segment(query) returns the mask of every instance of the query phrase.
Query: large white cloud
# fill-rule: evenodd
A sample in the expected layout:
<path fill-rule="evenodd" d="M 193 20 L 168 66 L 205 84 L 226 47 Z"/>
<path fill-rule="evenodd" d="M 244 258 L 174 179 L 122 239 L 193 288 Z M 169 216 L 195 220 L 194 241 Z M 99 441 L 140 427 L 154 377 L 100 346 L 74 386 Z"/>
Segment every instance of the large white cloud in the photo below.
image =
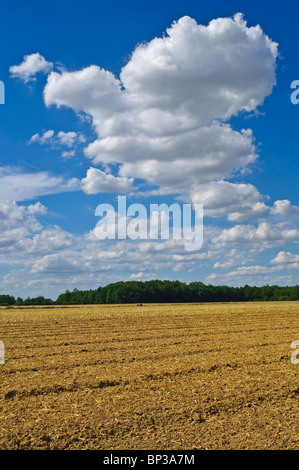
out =
<path fill-rule="evenodd" d="M 187 16 L 182 18 L 167 29 L 167 35 L 162 38 L 156 38 L 147 44 L 142 44 L 136 48 L 129 62 L 122 70 L 120 78 L 132 101 L 148 109 L 155 108 L 190 116 L 199 124 L 204 125 L 216 118 L 226 120 L 243 109 L 247 111 L 255 109 L 271 91 L 275 82 L 274 65 L 277 54 L 277 46 L 263 32 L 259 26 L 248 28 L 241 14 L 237 14 L 233 18 L 221 18 L 211 21 L 208 26 L 198 25 L 195 20 Z"/>
<path fill-rule="evenodd" d="M 193 194 L 198 184 L 226 179 L 254 162 L 258 158 L 251 129 L 235 131 L 227 121 L 237 113 L 254 111 L 271 92 L 275 82 L 275 71 L 278 46 L 264 34 L 260 26 L 248 27 L 240 13 L 231 18 L 220 18 L 212 21 L 206 26 L 198 24 L 191 17 L 184 17 L 173 23 L 164 36 L 138 46 L 117 79 L 112 73 L 94 65 L 75 72 L 52 72 L 49 76 L 44 92 L 45 105 L 67 106 L 91 116 L 98 138 L 86 148 L 85 153 L 96 164 L 104 167 L 115 162 L 119 163 L 119 177 L 140 178 L 157 187 L 162 193 Z M 251 211 L 252 216 L 262 214 L 264 210 L 263 201 L 253 197 L 256 205 Z M 244 213 L 236 211 L 235 220 L 242 220 Z"/>

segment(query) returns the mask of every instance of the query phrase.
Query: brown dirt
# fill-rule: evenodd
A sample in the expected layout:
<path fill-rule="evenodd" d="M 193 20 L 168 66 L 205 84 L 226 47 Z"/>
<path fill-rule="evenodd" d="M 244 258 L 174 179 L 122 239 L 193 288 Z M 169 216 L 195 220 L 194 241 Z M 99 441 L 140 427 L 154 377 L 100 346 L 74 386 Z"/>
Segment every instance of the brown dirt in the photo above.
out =
<path fill-rule="evenodd" d="M 53 307 L 0 309 L 0 338 L 6 345 L 6 363 L 0 366 L 0 449 L 157 449 L 299 449 L 298 403 L 299 399 L 298 366 L 291 364 L 291 341 L 299 339 L 299 302 L 269 303 L 227 304 L 92 306 Z"/>

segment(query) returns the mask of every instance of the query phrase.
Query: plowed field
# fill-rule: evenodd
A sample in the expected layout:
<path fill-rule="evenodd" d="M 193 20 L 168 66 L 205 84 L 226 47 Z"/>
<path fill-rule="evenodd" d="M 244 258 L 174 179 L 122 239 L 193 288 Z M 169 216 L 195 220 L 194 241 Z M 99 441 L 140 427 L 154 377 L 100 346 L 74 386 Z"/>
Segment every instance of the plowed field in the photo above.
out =
<path fill-rule="evenodd" d="M 5 345 L 5 364 L 0 366 L 0 449 L 187 449 L 299 449 L 299 366 L 291 363 L 291 342 L 299 339 L 299 302 L 272 302 L 265 303 L 193 304 L 93 306 L 6 308 L 0 309 L 0 339 Z"/>

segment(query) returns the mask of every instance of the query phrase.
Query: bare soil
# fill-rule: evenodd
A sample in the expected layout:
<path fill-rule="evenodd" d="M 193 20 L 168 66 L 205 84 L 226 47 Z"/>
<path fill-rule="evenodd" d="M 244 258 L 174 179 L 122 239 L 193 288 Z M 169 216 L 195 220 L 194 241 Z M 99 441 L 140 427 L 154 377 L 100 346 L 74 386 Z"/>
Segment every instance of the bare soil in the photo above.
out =
<path fill-rule="evenodd" d="M 5 345 L 5 364 L 0 366 L 0 449 L 142 449 L 146 450 L 203 449 L 299 449 L 299 380 L 299 365 L 291 364 L 291 342 L 299 339 L 299 302 L 270 302 L 262 303 L 136 305 L 6 308 L 0 309 L 0 339 Z"/>

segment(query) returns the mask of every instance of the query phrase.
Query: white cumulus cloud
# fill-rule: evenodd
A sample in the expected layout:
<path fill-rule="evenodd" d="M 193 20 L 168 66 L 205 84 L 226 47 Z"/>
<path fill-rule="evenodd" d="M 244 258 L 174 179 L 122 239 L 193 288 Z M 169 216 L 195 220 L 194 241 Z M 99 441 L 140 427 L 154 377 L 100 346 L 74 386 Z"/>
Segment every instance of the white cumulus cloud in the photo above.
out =
<path fill-rule="evenodd" d="M 299 208 L 295 206 L 292 206 L 289 200 L 278 200 L 274 202 L 273 207 L 270 212 L 271 215 L 280 215 L 284 216 L 294 212 L 298 212 Z"/>
<path fill-rule="evenodd" d="M 26 83 L 33 80 L 36 80 L 36 74 L 39 73 L 47 74 L 51 72 L 53 68 L 53 63 L 48 61 L 39 53 L 33 53 L 35 54 L 25 55 L 21 64 L 11 66 L 9 70 L 10 74 L 15 78 L 19 78 Z"/>
<path fill-rule="evenodd" d="M 278 52 L 277 44 L 264 34 L 260 26 L 248 27 L 242 15 L 238 14 L 231 18 L 219 18 L 204 26 L 187 16 L 173 23 L 164 36 L 137 46 L 118 78 L 110 72 L 95 65 L 73 72 L 50 73 L 44 91 L 45 105 L 68 106 L 78 113 L 85 113 L 90 116 L 98 136 L 85 150 L 86 155 L 96 165 L 106 166 L 118 162 L 119 178 L 140 178 L 158 188 L 161 193 L 194 194 L 197 184 L 223 180 L 245 169 L 258 158 L 251 129 L 234 130 L 228 122 L 231 117 L 240 113 L 254 111 L 271 92 L 275 82 L 275 71 Z M 253 196 L 255 206 L 251 210 L 242 208 L 231 213 L 231 220 L 243 220 L 246 211 L 250 217 L 259 216 L 267 211 L 261 198 Z"/>
<path fill-rule="evenodd" d="M 271 262 L 273 264 L 283 265 L 289 268 L 299 268 L 299 255 L 290 253 L 291 252 L 280 251 L 277 255 Z"/>
<path fill-rule="evenodd" d="M 106 173 L 96 168 L 91 167 L 87 171 L 86 177 L 81 180 L 82 188 L 85 193 L 90 194 L 104 193 L 107 192 L 125 193 L 132 189 L 133 178 L 121 177 L 117 177 Z"/>
<path fill-rule="evenodd" d="M 253 225 L 237 225 L 229 229 L 224 229 L 220 235 L 216 236 L 213 240 L 214 244 L 219 245 L 234 244 L 235 246 L 242 245 L 248 245 L 262 251 L 268 248 L 282 245 L 287 242 L 299 243 L 299 230 L 295 229 L 291 229 L 279 230 L 272 224 L 265 222 L 261 222 L 257 227 Z"/>

